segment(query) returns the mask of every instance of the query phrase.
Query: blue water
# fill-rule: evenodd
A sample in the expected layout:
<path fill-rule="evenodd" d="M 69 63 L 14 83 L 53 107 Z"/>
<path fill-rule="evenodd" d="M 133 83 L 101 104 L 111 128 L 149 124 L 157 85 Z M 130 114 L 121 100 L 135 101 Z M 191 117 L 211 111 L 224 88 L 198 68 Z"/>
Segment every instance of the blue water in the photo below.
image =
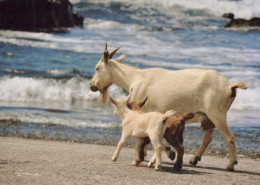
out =
<path fill-rule="evenodd" d="M 247 91 L 238 90 L 237 96 L 228 114 L 228 124 L 235 135 L 239 154 L 260 155 L 260 95 L 260 28 L 223 28 L 228 21 L 220 16 L 226 12 L 233 12 L 237 17 L 250 18 L 254 16 L 260 16 L 260 2 L 252 0 L 237 1 L 203 0 L 196 1 L 188 0 L 180 2 L 176 0 L 130 1 L 121 0 L 115 1 L 108 0 L 102 1 L 73 0 L 74 10 L 85 17 L 84 28 L 73 28 L 67 33 L 60 34 L 38 33 L 0 30 L 0 135 L 9 136 L 82 142 L 115 143 L 120 139 L 120 120 L 114 116 L 111 104 L 101 105 L 97 100 L 100 93 L 90 91 L 89 82 L 94 73 L 95 65 L 102 55 L 104 45 L 107 41 L 109 52 L 121 45 L 122 47 L 117 54 L 128 53 L 125 64 L 141 68 L 158 67 L 174 70 L 190 68 L 213 69 L 218 71 L 233 82 L 244 81 L 248 87 Z M 185 144 L 187 148 L 194 149 L 198 147 L 203 136 L 197 123 L 186 127 L 185 138 Z M 225 143 L 216 130 L 214 139 L 208 149 L 214 151 L 222 149 L 226 152 Z M 119 86 L 113 85 L 109 90 L 109 94 L 116 98 L 127 96 L 126 92 Z"/>

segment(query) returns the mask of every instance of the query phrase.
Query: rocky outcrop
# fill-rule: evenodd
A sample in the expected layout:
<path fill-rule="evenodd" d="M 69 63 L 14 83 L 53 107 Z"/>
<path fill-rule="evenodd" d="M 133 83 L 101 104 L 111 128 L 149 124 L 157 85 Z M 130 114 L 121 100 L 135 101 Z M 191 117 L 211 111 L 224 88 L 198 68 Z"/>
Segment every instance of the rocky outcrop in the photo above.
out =
<path fill-rule="evenodd" d="M 71 27 L 78 26 L 82 27 L 83 25 L 84 18 L 73 12 L 73 7 L 69 0 L 0 0 L 0 29 L 14 30 L 29 31 L 33 31 L 40 32 L 38 31 L 49 32 L 63 32 L 68 30 L 66 29 Z"/>
<path fill-rule="evenodd" d="M 258 17 L 254 17 L 249 20 L 243 19 L 235 19 L 235 15 L 232 13 L 226 13 L 221 16 L 223 17 L 231 19 L 229 20 L 231 21 L 224 26 L 227 27 L 260 27 L 260 18 Z"/>

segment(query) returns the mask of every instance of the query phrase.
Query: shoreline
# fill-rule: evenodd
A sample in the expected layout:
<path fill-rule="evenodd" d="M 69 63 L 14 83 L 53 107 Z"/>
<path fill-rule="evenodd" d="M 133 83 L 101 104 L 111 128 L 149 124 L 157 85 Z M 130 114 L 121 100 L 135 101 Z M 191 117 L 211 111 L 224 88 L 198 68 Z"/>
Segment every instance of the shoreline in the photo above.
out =
<path fill-rule="evenodd" d="M 79 143 L 50 141 L 27 139 L 8 137 L 0 137 L 0 182 L 3 184 L 92 184 L 184 184 L 249 184 L 251 185 L 260 183 L 260 159 L 238 158 L 238 165 L 235 166 L 235 172 L 228 172 L 224 170 L 228 162 L 228 157 L 211 156 L 205 155 L 196 167 L 189 165 L 189 160 L 192 155 L 185 153 L 183 168 L 181 172 L 176 172 L 172 170 L 173 162 L 168 159 L 165 154 L 162 154 L 162 167 L 160 172 L 157 172 L 153 169 L 141 167 L 136 167 L 131 165 L 134 152 L 134 148 L 123 147 L 117 161 L 114 164 L 110 159 L 116 147 L 114 146 Z M 151 156 L 153 152 L 149 150 L 147 159 L 141 164 L 145 164 Z"/>
<path fill-rule="evenodd" d="M 103 139 L 99 139 L 85 138 L 83 140 L 72 138 L 61 138 L 46 136 L 46 137 L 34 135 L 1 135 L 0 133 L 0 137 L 6 138 L 5 137 L 9 138 L 26 139 L 53 142 L 71 143 L 86 144 L 92 144 L 99 145 L 104 146 L 102 145 L 113 146 L 117 146 L 118 141 L 107 141 Z M 218 148 L 212 148 L 208 147 L 205 151 L 203 155 L 212 156 L 224 157 L 228 157 L 228 150 L 227 146 L 221 146 Z M 260 158 L 260 150 L 246 149 L 248 150 L 242 149 L 237 147 L 237 156 L 241 158 L 247 158 L 256 159 Z M 199 147 L 202 140 L 199 140 L 196 146 L 198 147 L 190 146 L 193 145 L 189 143 L 189 144 L 185 143 L 185 138 L 184 140 L 184 144 L 185 152 L 186 154 L 190 154 L 192 155 L 196 153 Z M 126 142 L 125 147 L 132 148 L 134 148 L 135 142 L 135 138 L 131 138 Z M 153 149 L 151 145 L 152 144 L 148 145 L 148 149 L 152 150 Z M 172 149 L 174 149 L 173 147 L 169 145 Z"/>

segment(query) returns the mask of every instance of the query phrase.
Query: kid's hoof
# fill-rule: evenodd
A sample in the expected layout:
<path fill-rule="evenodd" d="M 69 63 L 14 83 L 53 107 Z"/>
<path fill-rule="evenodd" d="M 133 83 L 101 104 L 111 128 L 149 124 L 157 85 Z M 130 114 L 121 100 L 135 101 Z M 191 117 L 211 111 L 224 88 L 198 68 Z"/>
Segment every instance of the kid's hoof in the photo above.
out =
<path fill-rule="evenodd" d="M 140 163 L 140 161 L 134 160 L 132 163 L 133 166 L 138 166 Z"/>
<path fill-rule="evenodd" d="M 148 168 L 152 168 L 153 164 L 149 162 L 147 165 Z"/>
<path fill-rule="evenodd" d="M 182 163 L 175 163 L 174 167 L 173 167 L 175 171 L 180 171 L 182 168 Z"/>
<path fill-rule="evenodd" d="M 156 172 L 157 171 L 160 171 L 160 166 L 158 166 L 154 168 Z"/>
<path fill-rule="evenodd" d="M 198 162 L 198 161 L 202 160 L 200 158 L 196 156 L 196 157 L 191 159 L 189 163 L 192 165 L 196 166 Z"/>
<path fill-rule="evenodd" d="M 116 158 L 112 157 L 111 159 L 114 163 L 116 160 Z"/>

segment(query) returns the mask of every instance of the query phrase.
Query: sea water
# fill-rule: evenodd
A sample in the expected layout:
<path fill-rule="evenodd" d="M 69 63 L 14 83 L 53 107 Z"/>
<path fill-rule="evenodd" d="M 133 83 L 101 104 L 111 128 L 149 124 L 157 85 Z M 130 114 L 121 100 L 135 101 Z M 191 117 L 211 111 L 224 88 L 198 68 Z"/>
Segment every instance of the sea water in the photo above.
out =
<path fill-rule="evenodd" d="M 116 57 L 123 53 L 128 53 L 124 63 L 128 65 L 140 68 L 160 67 L 171 70 L 194 68 L 216 70 L 233 82 L 243 81 L 249 89 L 237 91 L 237 96 L 228 113 L 228 124 L 231 130 L 235 134 L 238 151 L 240 155 L 260 156 L 260 32 L 260 28 L 223 28 L 229 20 L 220 17 L 223 13 L 233 12 L 237 18 L 250 18 L 254 16 L 260 16 L 260 0 L 243 0 L 239 1 L 225 0 L 185 0 L 181 1 L 173 0 L 137 0 L 133 1 L 119 0 L 72 0 L 74 10 L 85 18 L 83 28 L 73 28 L 67 33 L 40 33 L 0 30 L 0 135 L 9 136 L 82 142 L 90 142 L 110 144 L 115 143 L 120 139 L 121 129 L 121 121 L 113 115 L 113 109 L 110 103 L 103 105 L 97 101 L 100 93 L 89 90 L 89 83 L 94 73 L 95 66 L 101 57 L 107 41 L 109 52 L 122 45 Z M 187 149 L 194 150 L 200 146 L 203 134 L 198 123 L 186 126 L 185 137 L 185 145 Z M 227 152 L 227 147 L 219 133 L 215 131 L 214 138 L 209 147 L 209 151 Z M 127 93 L 120 86 L 114 85 L 109 88 L 109 94 L 115 98 L 126 97 Z"/>

